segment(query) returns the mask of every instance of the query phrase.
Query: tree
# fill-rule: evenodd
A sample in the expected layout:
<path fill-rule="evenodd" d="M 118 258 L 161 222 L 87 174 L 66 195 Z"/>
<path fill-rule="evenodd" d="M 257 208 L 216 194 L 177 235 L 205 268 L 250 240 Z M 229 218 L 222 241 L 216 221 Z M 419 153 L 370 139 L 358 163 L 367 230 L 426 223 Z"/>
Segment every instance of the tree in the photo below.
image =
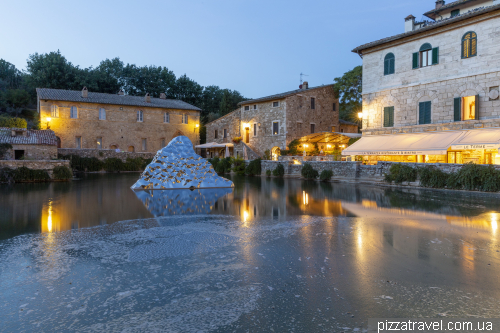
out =
<path fill-rule="evenodd" d="M 246 100 L 238 91 L 232 91 L 228 89 L 223 89 L 222 92 L 222 98 L 219 107 L 219 114 L 222 116 L 227 114 L 235 110 L 240 102 Z"/>
<path fill-rule="evenodd" d="M 39 54 L 37 53 L 30 55 L 27 64 L 27 71 L 28 75 L 27 80 L 30 87 L 33 93 L 35 88 L 40 87 L 46 88 L 67 89 L 78 90 L 82 89 L 78 79 L 78 72 L 79 68 L 72 65 L 59 51 L 55 52 L 51 52 L 47 54 Z"/>
<path fill-rule="evenodd" d="M 336 98 L 339 98 L 340 106 L 340 118 L 345 120 L 358 121 L 357 113 L 361 110 L 362 106 L 362 66 L 358 66 L 347 72 L 340 78 L 335 78 L 334 91 Z"/>
<path fill-rule="evenodd" d="M 3 59 L 0 59 L 0 90 L 7 89 L 16 89 L 20 87 L 22 83 L 22 78 L 23 80 L 22 74 L 14 65 L 8 62 Z"/>
<path fill-rule="evenodd" d="M 125 92 L 130 95 L 142 96 L 149 92 L 152 97 L 160 97 L 160 93 L 166 93 L 168 98 L 173 98 L 176 82 L 176 75 L 166 67 L 158 66 L 147 66 L 139 67 L 133 64 L 127 64 L 123 69 L 123 73 L 121 79 Z"/>
<path fill-rule="evenodd" d="M 203 87 L 194 81 L 189 78 L 185 74 L 178 78 L 175 83 L 173 98 L 181 100 L 195 106 L 200 107 L 202 106 L 201 99 L 203 91 Z"/>

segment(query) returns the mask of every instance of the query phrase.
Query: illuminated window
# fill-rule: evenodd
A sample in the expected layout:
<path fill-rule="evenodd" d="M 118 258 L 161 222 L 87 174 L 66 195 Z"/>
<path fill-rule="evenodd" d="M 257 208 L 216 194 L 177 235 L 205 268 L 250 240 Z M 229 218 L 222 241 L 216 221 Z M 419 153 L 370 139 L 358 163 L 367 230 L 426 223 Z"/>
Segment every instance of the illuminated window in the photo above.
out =
<path fill-rule="evenodd" d="M 51 117 L 53 118 L 57 118 L 59 117 L 59 113 L 58 106 L 54 105 L 52 105 L 51 108 Z"/>
<path fill-rule="evenodd" d="M 468 32 L 463 36 L 462 41 L 462 57 L 463 59 L 473 57 L 477 55 L 477 36 L 475 32 Z"/>
<path fill-rule="evenodd" d="M 272 131 L 273 135 L 279 135 L 279 122 L 273 122 L 272 129 L 273 133 Z"/>
<path fill-rule="evenodd" d="M 97 140 L 97 149 L 102 149 L 102 137 L 98 137 Z"/>

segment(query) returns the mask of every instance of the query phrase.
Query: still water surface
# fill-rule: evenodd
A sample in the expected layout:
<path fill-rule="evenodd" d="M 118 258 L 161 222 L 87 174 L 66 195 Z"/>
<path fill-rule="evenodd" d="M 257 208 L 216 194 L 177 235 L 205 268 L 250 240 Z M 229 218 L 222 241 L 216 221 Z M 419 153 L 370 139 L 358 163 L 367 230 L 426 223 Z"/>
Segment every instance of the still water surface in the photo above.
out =
<path fill-rule="evenodd" d="M 365 330 L 368 317 L 500 317 L 500 249 L 498 223 L 500 217 L 499 196 L 495 194 L 414 190 L 261 178 L 233 178 L 235 190 L 134 192 L 129 189 L 139 174 L 87 174 L 82 180 L 65 183 L 0 185 L 0 315 L 4 318 L 0 331 L 49 331 L 55 329 L 73 331 L 129 331 L 210 332 L 333 332 Z"/>

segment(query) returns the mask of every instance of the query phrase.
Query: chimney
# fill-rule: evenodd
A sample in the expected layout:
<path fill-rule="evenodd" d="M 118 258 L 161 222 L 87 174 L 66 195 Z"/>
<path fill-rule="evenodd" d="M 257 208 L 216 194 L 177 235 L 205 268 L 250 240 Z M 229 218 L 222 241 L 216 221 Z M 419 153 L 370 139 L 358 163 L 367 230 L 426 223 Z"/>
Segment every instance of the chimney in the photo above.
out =
<path fill-rule="evenodd" d="M 151 103 L 151 98 L 149 93 L 148 92 L 145 96 L 145 102 L 147 103 Z"/>
<path fill-rule="evenodd" d="M 405 33 L 408 32 L 413 31 L 415 27 L 415 20 L 416 18 L 412 15 L 410 15 L 405 18 Z"/>
<path fill-rule="evenodd" d="M 166 99 L 166 94 L 165 93 L 161 93 L 160 95 L 160 99 Z"/>
<path fill-rule="evenodd" d="M 118 95 L 119 95 L 123 96 L 124 94 L 124 92 L 121 88 L 119 92 L 118 91 Z"/>
<path fill-rule="evenodd" d="M 437 10 L 444 6 L 445 5 L 445 1 L 443 0 L 438 0 L 436 1 L 436 5 L 435 9 Z"/>
<path fill-rule="evenodd" d="M 83 97 L 81 98 L 87 98 L 88 96 L 88 90 L 86 86 L 84 86 L 82 90 L 81 96 Z"/>
<path fill-rule="evenodd" d="M 308 88 L 308 82 L 306 81 L 304 81 L 302 85 L 302 90 L 307 90 Z"/>

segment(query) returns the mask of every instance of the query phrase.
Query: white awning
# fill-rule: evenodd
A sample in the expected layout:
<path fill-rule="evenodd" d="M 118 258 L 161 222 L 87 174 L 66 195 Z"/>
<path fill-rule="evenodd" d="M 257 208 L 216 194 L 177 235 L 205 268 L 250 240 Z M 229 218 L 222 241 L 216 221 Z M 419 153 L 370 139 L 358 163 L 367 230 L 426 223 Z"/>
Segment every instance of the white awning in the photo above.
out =
<path fill-rule="evenodd" d="M 217 144 L 218 143 L 212 142 L 203 144 L 199 145 L 196 145 L 195 148 L 210 148 Z"/>
<path fill-rule="evenodd" d="M 442 155 L 446 154 L 449 147 L 464 135 L 468 131 L 446 131 L 444 132 L 434 132 L 416 133 L 400 134 L 384 135 L 364 136 L 354 144 L 342 151 L 342 155 L 433 155 Z"/>
<path fill-rule="evenodd" d="M 468 131 L 461 137 L 451 145 L 451 149 L 454 150 L 482 149 L 496 149 L 500 148 L 500 131 L 499 127 L 494 129 L 477 129 Z"/>
<path fill-rule="evenodd" d="M 200 145 L 195 146 L 195 148 L 202 148 L 206 149 L 213 148 L 225 148 L 226 146 L 229 147 L 234 147 L 234 144 L 232 143 L 223 143 L 209 142 L 211 143 L 207 143 Z"/>

